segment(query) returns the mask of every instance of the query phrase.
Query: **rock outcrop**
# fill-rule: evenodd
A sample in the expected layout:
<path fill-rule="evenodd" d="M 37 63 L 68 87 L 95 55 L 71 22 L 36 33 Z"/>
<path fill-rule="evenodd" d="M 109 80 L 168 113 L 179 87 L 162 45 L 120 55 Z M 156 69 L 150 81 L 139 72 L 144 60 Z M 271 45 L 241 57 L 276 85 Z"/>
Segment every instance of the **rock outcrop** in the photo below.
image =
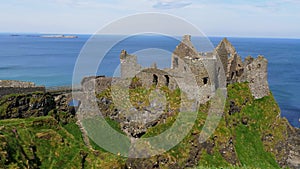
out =
<path fill-rule="evenodd" d="M 299 169 L 300 167 L 300 129 L 291 127 L 288 131 L 289 135 L 287 142 L 286 141 L 287 147 L 287 156 L 286 160 L 287 166 L 288 166 L 293 169 Z"/>
<path fill-rule="evenodd" d="M 0 100 L 0 108 L 1 106 L 0 115 L 0 119 L 20 118 L 24 118 L 35 117 L 44 116 L 48 115 L 49 112 L 54 109 L 56 104 L 52 95 L 48 93 L 34 93 L 32 94 L 28 94 L 10 95 L 6 96 Z"/>

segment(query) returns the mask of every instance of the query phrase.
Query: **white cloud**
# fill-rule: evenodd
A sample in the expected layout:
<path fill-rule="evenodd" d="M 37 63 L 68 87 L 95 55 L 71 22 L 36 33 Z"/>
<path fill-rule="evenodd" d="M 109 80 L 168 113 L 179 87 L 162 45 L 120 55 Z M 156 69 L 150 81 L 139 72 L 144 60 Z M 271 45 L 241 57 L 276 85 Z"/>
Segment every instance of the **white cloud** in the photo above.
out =
<path fill-rule="evenodd" d="M 62 5 L 76 5 L 80 2 L 77 0 L 50 0 L 50 2 L 52 2 Z"/>
<path fill-rule="evenodd" d="M 48 2 L 56 5 L 60 5 L 76 7 L 88 7 L 88 8 L 92 7 L 96 8 L 97 7 L 102 7 L 102 6 L 106 7 L 107 5 L 111 5 L 111 3 L 98 1 L 96 0 L 48 0 Z"/>
<path fill-rule="evenodd" d="M 300 1 L 298 0 L 282 0 L 283 2 L 284 4 L 284 2 L 289 3 L 300 4 Z"/>
<path fill-rule="evenodd" d="M 155 2 L 157 3 L 153 5 L 153 8 L 160 9 L 170 9 L 181 8 L 191 5 L 192 3 L 188 1 L 180 0 L 158 0 Z"/>

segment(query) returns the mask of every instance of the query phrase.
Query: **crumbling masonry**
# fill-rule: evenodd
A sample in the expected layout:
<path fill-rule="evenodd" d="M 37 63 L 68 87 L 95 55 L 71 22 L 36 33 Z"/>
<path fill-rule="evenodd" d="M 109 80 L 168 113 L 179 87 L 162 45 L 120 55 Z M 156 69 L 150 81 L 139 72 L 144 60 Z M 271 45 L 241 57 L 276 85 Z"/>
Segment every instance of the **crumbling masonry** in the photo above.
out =
<path fill-rule="evenodd" d="M 185 35 L 183 38 L 181 43 L 177 46 L 172 55 L 172 59 L 171 68 L 162 70 L 158 69 L 155 64 L 149 68 L 142 68 L 142 66 L 137 63 L 137 57 L 129 54 L 124 50 L 122 51 L 120 56 L 121 66 L 121 79 L 136 77 L 140 78 L 144 86 L 149 86 L 154 85 L 161 86 L 165 85 L 171 89 L 180 88 L 185 88 L 188 92 L 190 89 L 192 93 L 201 92 L 199 100 L 201 104 L 205 102 L 214 94 L 214 91 L 224 83 L 229 84 L 240 82 L 248 82 L 252 93 L 255 99 L 259 99 L 270 94 L 267 79 L 267 61 L 262 55 L 255 59 L 250 56 L 247 57 L 243 63 L 242 60 L 230 42 L 225 37 L 220 43 L 213 52 L 202 53 L 198 52 L 192 43 L 190 35 Z M 189 85 L 193 80 L 195 81 L 200 90 L 193 89 L 195 88 Z M 222 79 L 222 72 L 224 77 Z"/>

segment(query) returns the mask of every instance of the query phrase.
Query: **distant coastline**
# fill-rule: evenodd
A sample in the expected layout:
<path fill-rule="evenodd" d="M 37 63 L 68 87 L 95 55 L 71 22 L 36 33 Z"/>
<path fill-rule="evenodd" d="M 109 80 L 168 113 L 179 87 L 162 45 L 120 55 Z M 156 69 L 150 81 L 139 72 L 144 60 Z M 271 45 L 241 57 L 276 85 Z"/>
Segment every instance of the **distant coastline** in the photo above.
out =
<path fill-rule="evenodd" d="M 29 37 L 33 37 L 48 38 L 56 38 L 69 39 L 73 39 L 78 38 L 78 35 L 72 35 L 56 34 L 40 34 L 42 35 L 38 34 L 27 34 L 29 35 L 25 34 L 27 35 L 23 34 L 10 34 L 11 37 L 17 37 L 25 35 L 25 36 Z"/>
<path fill-rule="evenodd" d="M 78 36 L 74 35 L 42 35 L 39 37 L 44 38 L 62 38 L 71 39 L 78 38 Z"/>

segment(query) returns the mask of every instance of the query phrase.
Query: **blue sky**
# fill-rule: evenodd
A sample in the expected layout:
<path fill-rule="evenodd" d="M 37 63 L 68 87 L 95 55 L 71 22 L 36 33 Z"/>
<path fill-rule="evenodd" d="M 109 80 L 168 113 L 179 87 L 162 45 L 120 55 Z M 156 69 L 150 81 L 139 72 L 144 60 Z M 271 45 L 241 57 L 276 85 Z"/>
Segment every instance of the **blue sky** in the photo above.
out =
<path fill-rule="evenodd" d="M 100 0 L 8 0 L 2 0 L 0 4 L 0 32 L 16 32 L 45 33 L 82 33 L 91 34 L 113 21 L 126 16 L 146 12 L 160 12 L 175 15 L 185 19 L 195 25 L 207 35 L 212 36 L 231 36 L 254 37 L 279 37 L 300 38 L 300 0 L 224 0 L 112 0 L 108 1 Z"/>

